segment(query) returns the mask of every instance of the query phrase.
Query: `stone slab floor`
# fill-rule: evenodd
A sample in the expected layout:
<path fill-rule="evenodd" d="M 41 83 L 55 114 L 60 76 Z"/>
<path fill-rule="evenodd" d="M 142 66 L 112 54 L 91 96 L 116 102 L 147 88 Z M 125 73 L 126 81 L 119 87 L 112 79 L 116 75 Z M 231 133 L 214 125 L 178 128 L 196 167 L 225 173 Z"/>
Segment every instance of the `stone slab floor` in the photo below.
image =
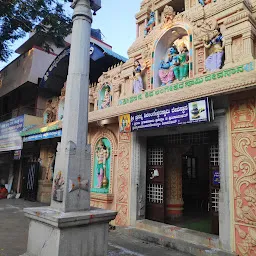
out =
<path fill-rule="evenodd" d="M 42 204 L 25 201 L 21 199 L 13 199 L 5 200 L 0 200 L 0 256 L 18 256 L 26 251 L 27 238 L 28 230 L 28 220 L 24 216 L 23 212 L 23 208 L 30 207 L 38 207 Z M 119 231 L 110 231 L 109 244 L 109 249 L 108 256 L 115 256 L 119 255 L 126 256 L 153 256 L 157 255 L 166 256 L 186 256 L 185 254 L 157 246 L 152 244 L 148 244 L 139 240 L 134 239 L 126 236 Z M 69 256 L 75 256 L 74 254 Z"/>

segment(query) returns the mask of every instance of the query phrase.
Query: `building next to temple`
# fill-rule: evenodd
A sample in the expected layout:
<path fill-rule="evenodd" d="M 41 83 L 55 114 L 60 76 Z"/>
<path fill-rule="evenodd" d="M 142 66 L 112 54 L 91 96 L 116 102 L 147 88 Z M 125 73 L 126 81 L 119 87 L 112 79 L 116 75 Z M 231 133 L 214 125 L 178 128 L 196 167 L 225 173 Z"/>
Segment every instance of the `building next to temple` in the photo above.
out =
<path fill-rule="evenodd" d="M 128 51 L 129 60 L 125 61 L 121 57 L 109 52 L 110 56 L 122 61 L 103 72 L 95 67 L 91 72 L 102 73 L 98 79 L 91 73 L 89 95 L 90 112 L 89 117 L 89 140 L 92 149 L 91 188 L 91 205 L 118 211 L 114 225 L 123 226 L 131 226 L 179 240 L 191 241 L 206 248 L 251 256 L 256 255 L 256 83 L 255 57 L 256 43 L 255 39 L 256 29 L 256 1 L 242 0 L 183 0 L 143 0 L 139 11 L 136 15 L 137 38 Z M 48 121 L 48 126 L 60 125 L 63 117 L 65 86 L 61 97 L 56 101 L 58 112 L 54 120 Z M 62 74 L 61 80 L 58 75 L 46 86 L 59 89 L 63 86 L 67 74 Z M 36 131 L 30 130 L 22 134 L 24 143 L 34 136 L 43 136 L 44 130 Z M 61 182 L 65 182 L 58 175 L 53 181 L 61 193 Z M 52 111 L 48 104 L 44 116 L 46 124 Z M 57 126 L 51 131 L 60 131 L 61 127 Z"/>
<path fill-rule="evenodd" d="M 60 140 L 61 130 L 55 131 L 61 128 L 61 122 L 51 123 L 56 120 L 57 111 L 60 121 L 63 114 L 57 108 L 62 106 L 64 100 L 60 100 L 65 92 L 65 88 L 61 91 L 63 86 L 62 75 L 67 73 L 70 48 L 70 43 L 71 35 L 65 38 L 65 48 L 56 48 L 51 41 L 50 43 L 52 51 L 47 53 L 42 47 L 42 38 L 35 33 L 31 33 L 29 38 L 15 52 L 21 54 L 14 60 L 0 71 L 0 184 L 4 183 L 13 197 L 16 193 L 28 200 L 44 202 L 49 202 L 52 184 L 52 182 L 43 181 L 51 178 L 51 173 L 44 171 L 44 167 L 48 170 L 54 167 L 54 163 L 57 144 Z M 112 47 L 102 41 L 101 31 L 98 29 L 91 29 L 91 44 L 90 51 L 91 61 L 93 61 L 91 75 L 92 81 L 96 81 L 103 71 L 107 71 L 109 67 L 126 59 L 112 52 Z M 40 137 L 27 138 L 23 142 L 20 132 L 25 133 L 31 129 L 40 132 L 44 131 L 44 136 Z M 41 153 L 42 148 L 46 148 L 46 154 Z M 54 87 L 47 86 L 52 83 L 52 78 L 54 82 Z M 43 123 L 48 124 L 47 128 Z"/>

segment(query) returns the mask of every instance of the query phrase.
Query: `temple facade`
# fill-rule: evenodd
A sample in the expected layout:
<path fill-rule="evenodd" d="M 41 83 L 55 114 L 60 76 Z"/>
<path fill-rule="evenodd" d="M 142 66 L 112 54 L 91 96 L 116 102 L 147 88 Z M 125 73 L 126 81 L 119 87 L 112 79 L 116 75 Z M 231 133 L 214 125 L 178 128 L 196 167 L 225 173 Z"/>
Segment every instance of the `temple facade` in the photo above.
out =
<path fill-rule="evenodd" d="M 242 0 L 198 0 L 143 0 L 139 11 L 136 15 L 137 38 L 128 51 L 129 59 L 111 67 L 92 83 L 89 90 L 90 111 L 89 116 L 89 141 L 92 150 L 91 189 L 91 206 L 114 210 L 118 212 L 114 224 L 118 226 L 134 226 L 143 229 L 155 222 L 169 224 L 172 228 L 164 230 L 166 236 L 179 238 L 180 230 L 188 229 L 209 234 L 204 236 L 207 246 L 243 255 L 256 255 L 256 92 L 255 84 L 256 80 L 255 60 L 256 48 L 256 1 Z M 63 119 L 64 97 L 63 93 L 54 121 Z M 46 111 L 45 119 L 50 118 Z"/>

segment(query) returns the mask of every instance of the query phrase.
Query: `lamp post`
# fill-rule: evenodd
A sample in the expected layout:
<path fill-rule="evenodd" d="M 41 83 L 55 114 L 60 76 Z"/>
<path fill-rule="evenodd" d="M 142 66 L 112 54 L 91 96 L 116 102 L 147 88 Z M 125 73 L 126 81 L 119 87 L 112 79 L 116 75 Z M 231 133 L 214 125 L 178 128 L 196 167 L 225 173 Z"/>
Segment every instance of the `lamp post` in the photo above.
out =
<path fill-rule="evenodd" d="M 115 218 L 116 213 L 111 211 L 99 209 L 90 209 L 90 189 L 91 167 L 91 154 L 90 145 L 87 145 L 88 127 L 88 104 L 89 82 L 90 44 L 90 37 L 92 17 L 92 9 L 95 13 L 101 7 L 101 0 L 74 0 L 71 5 L 74 10 L 73 17 L 73 24 L 70 57 L 66 92 L 64 116 L 61 142 L 58 146 L 56 160 L 52 192 L 51 207 L 31 208 L 25 209 L 25 214 L 30 220 L 30 224 L 27 251 L 24 256 L 34 255 L 35 256 L 70 256 L 75 255 L 98 256 L 107 255 L 108 222 Z"/>

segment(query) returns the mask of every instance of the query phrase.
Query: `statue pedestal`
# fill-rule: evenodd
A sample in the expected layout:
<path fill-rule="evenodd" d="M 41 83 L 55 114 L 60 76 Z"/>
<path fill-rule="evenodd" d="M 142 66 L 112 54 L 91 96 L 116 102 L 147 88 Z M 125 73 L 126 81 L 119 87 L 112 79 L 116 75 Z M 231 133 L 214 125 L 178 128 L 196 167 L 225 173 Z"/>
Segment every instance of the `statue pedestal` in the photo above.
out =
<path fill-rule="evenodd" d="M 86 211 L 72 212 L 64 213 L 53 209 L 49 207 L 45 207 L 41 208 L 28 208 L 24 210 L 26 217 L 30 218 L 30 224 L 28 240 L 27 252 L 21 256 L 49 256 L 53 255 L 66 256 L 76 255 L 97 256 L 102 256 L 107 255 L 108 243 L 109 222 L 115 218 L 116 212 L 96 208 Z"/>

